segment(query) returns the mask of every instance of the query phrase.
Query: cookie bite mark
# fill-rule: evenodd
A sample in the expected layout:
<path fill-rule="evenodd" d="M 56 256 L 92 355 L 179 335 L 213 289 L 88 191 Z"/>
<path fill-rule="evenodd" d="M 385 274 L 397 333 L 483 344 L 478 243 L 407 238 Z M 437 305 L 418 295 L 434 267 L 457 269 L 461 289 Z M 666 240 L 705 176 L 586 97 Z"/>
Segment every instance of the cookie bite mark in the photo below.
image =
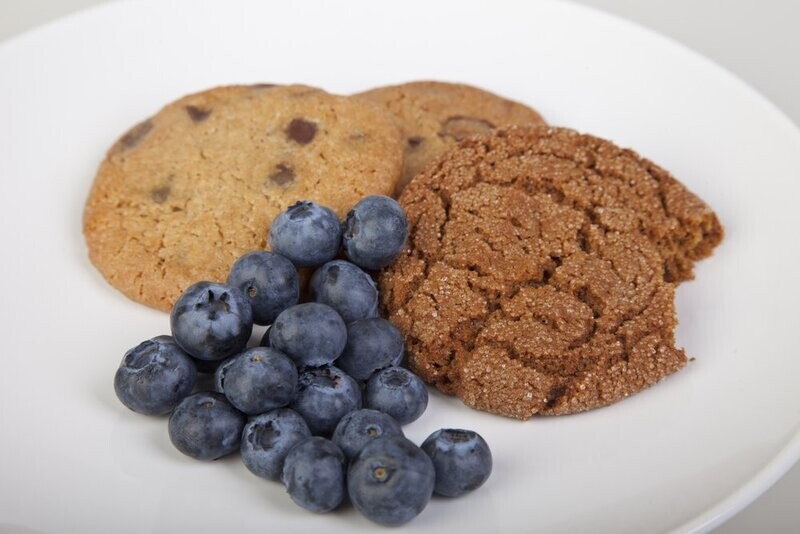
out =
<path fill-rule="evenodd" d="M 294 182 L 295 178 L 295 174 L 293 168 L 287 163 L 282 162 L 276 165 L 276 171 L 269 176 L 269 182 L 282 187 L 286 187 Z"/>
<path fill-rule="evenodd" d="M 473 135 L 487 133 L 495 128 L 494 124 L 487 120 L 473 117 L 459 116 L 451 116 L 444 121 L 438 135 L 441 137 L 449 137 L 457 141 L 460 141 Z"/>
<path fill-rule="evenodd" d="M 136 147 L 145 136 L 152 130 L 153 126 L 152 122 L 150 120 L 146 120 L 133 127 L 121 137 L 118 146 L 124 149 L 130 149 Z"/>
<path fill-rule="evenodd" d="M 186 105 L 185 109 L 187 113 L 193 122 L 201 122 L 208 118 L 212 110 L 192 105 Z"/>
<path fill-rule="evenodd" d="M 285 131 L 287 138 L 301 145 L 309 144 L 314 138 L 317 131 L 317 127 L 316 123 L 300 118 L 295 118 L 290 122 Z"/>
<path fill-rule="evenodd" d="M 155 203 L 160 204 L 164 203 L 168 198 L 170 194 L 171 190 L 170 185 L 164 185 L 153 188 L 150 193 L 151 198 Z"/>

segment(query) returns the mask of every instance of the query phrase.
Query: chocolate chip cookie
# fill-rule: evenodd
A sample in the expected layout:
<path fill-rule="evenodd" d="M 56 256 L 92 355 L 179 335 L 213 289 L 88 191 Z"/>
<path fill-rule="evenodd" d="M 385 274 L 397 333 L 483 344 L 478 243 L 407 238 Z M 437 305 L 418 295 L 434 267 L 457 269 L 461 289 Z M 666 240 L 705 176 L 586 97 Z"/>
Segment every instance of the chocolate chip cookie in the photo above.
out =
<path fill-rule="evenodd" d="M 264 248 L 270 223 L 277 214 L 299 199 L 309 199 L 329 207 L 342 217 L 361 197 L 371 194 L 391 194 L 401 175 L 403 154 L 401 137 L 394 123 L 381 107 L 361 99 L 336 96 L 306 86 L 273 86 L 265 85 L 221 87 L 184 97 L 128 131 L 110 148 L 98 171 L 84 210 L 83 229 L 91 260 L 109 282 L 132 299 L 166 311 L 186 287 L 199 280 L 224 281 L 233 261 L 247 251 Z"/>
<path fill-rule="evenodd" d="M 477 134 L 483 134 L 497 127 L 518 124 L 545 125 L 544 120 L 537 112 L 524 105 L 468 85 L 428 81 L 422 81 L 373 89 L 357 95 L 380 103 L 392 114 L 403 134 L 405 141 L 405 166 L 402 179 L 398 187 L 398 193 L 428 162 L 456 145 L 458 141 Z"/>
<path fill-rule="evenodd" d="M 574 413 L 610 404 L 644 389 L 686 365 L 686 354 L 674 345 L 675 312 L 673 300 L 676 282 L 692 277 L 692 262 L 708 255 L 723 237 L 720 223 L 710 208 L 663 169 L 629 151 L 601 139 L 560 128 L 512 127 L 467 140 L 429 166 L 404 190 L 399 200 L 407 212 L 411 235 L 406 250 L 379 278 L 383 307 L 404 335 L 411 369 L 443 392 L 456 395 L 473 408 L 522 419 L 538 414 L 554 415 Z"/>

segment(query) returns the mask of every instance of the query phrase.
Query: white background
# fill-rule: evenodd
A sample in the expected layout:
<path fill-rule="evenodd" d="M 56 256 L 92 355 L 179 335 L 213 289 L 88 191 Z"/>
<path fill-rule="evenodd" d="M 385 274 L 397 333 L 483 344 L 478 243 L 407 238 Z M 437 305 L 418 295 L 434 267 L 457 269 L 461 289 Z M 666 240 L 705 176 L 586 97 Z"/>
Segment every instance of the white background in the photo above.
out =
<path fill-rule="evenodd" d="M 702 0 L 577 0 L 583 4 L 593 6 L 647 26 L 684 44 L 724 66 L 761 92 L 781 108 L 796 124 L 800 124 L 800 72 L 797 59 L 800 55 L 800 33 L 796 30 L 800 16 L 800 3 L 795 0 L 740 1 Z M 781 533 L 796 532 L 800 529 L 800 466 L 796 466 L 761 498 L 720 528 L 718 532 L 733 534 L 757 532 Z M 28 29 L 59 17 L 110 0 L 0 0 L 0 42 Z"/>

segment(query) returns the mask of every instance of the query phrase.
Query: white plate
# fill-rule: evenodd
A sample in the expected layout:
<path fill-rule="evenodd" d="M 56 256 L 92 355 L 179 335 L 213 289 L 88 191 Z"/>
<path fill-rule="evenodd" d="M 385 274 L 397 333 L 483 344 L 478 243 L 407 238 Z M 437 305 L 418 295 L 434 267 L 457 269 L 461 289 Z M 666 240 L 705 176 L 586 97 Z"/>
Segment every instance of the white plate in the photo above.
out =
<path fill-rule="evenodd" d="M 659 385 L 619 404 L 583 415 L 518 422 L 475 412 L 453 400 L 434 394 L 427 414 L 406 429 L 415 442 L 441 426 L 473 427 L 486 437 L 496 456 L 493 476 L 483 489 L 458 500 L 435 499 L 412 526 L 419 531 L 458 532 L 572 531 L 629 532 L 708 529 L 746 505 L 790 467 L 800 452 L 800 415 L 797 256 L 800 132 L 770 104 L 731 75 L 682 47 L 626 22 L 572 4 L 549 2 L 275 2 L 154 1 L 118 3 L 79 14 L 0 46 L 0 204 L 2 364 L 0 378 L 0 527 L 66 532 L 231 532 L 356 532 L 374 527 L 351 510 L 316 517 L 294 506 L 279 485 L 253 478 L 235 457 L 203 464 L 180 455 L 168 442 L 165 419 L 136 416 L 115 400 L 111 378 L 125 348 L 168 329 L 167 316 L 128 301 L 106 284 L 88 262 L 80 230 L 81 207 L 104 149 L 126 128 L 181 94 L 218 84 L 261 81 L 309 83 L 345 93 L 387 83 L 430 78 L 471 82 L 536 106 L 550 122 L 591 132 L 634 148 L 668 168 L 717 210 L 728 235 L 713 257 L 697 265 L 697 280 L 680 286 L 678 341 L 697 361 Z"/>

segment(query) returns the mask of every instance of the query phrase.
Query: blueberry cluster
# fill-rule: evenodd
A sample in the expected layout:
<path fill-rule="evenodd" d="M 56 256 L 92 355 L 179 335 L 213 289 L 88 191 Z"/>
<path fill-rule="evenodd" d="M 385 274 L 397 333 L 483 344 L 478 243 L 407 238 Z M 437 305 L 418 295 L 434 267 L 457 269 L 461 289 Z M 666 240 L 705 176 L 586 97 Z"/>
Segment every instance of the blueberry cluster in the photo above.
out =
<path fill-rule="evenodd" d="M 428 393 L 420 378 L 401 366 L 404 350 L 401 334 L 392 324 L 378 316 L 378 290 L 369 272 L 387 266 L 400 253 L 407 237 L 406 217 L 398 204 L 388 197 L 371 196 L 359 201 L 341 225 L 332 210 L 307 201 L 297 203 L 274 219 L 269 236 L 271 252 L 251 252 L 236 260 L 225 284 L 198 281 L 181 295 L 170 314 L 171 336 L 157 336 L 126 352 L 113 381 L 118 398 L 131 410 L 148 415 L 169 415 L 168 432 L 173 445 L 182 453 L 200 460 L 214 460 L 238 450 L 246 467 L 258 477 L 282 481 L 294 503 L 314 512 L 326 512 L 337 508 L 347 497 L 364 516 L 378 523 L 394 526 L 409 521 L 423 510 L 434 492 L 452 498 L 479 487 L 489 476 L 492 464 L 490 449 L 479 435 L 471 431 L 444 429 L 435 432 L 419 448 L 404 437 L 402 426 L 419 418 L 427 407 Z M 306 302 L 302 302 L 297 267 L 314 267 Z M 247 348 L 254 324 L 269 326 L 258 346 Z M 211 392 L 198 387 L 197 373 L 213 374 Z M 348 261 L 336 258 L 342 248 Z"/>

